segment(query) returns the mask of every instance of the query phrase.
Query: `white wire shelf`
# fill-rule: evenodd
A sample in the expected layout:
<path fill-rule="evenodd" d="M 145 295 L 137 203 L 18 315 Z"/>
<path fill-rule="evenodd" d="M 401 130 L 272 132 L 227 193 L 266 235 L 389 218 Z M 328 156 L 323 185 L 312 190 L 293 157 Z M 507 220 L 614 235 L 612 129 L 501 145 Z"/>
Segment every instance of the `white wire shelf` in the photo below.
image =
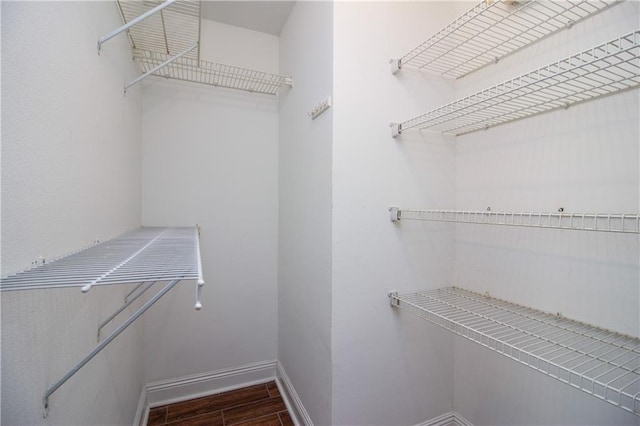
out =
<path fill-rule="evenodd" d="M 86 292 L 91 286 L 122 284 L 157 281 L 184 280 L 202 280 L 198 233 L 196 228 L 158 228 L 148 227 L 126 233 L 119 237 L 55 260 L 0 279 L 0 291 L 6 291 L 72 287 L 81 287 Z"/>
<path fill-rule="evenodd" d="M 125 96 L 128 89 L 150 75 L 246 91 L 253 93 L 276 95 L 284 84 L 292 87 L 292 78 L 239 67 L 204 61 L 200 59 L 201 17 L 201 2 L 197 0 L 116 0 L 125 25 L 98 39 L 98 52 L 104 43 L 119 34 L 126 31 L 134 51 L 134 58 L 144 73 L 126 84 L 124 90 Z"/>
<path fill-rule="evenodd" d="M 545 374 L 635 414 L 640 416 L 640 339 L 624 335 L 497 299 L 454 287 L 401 295 L 390 293 L 391 304 L 438 325 L 461 336 L 506 356 Z"/>
<path fill-rule="evenodd" d="M 199 243 L 199 227 L 192 228 L 178 227 L 168 228 L 146 227 L 126 233 L 121 236 L 24 271 L 4 277 L 0 279 L 0 291 L 30 290 L 73 287 L 80 287 L 84 293 L 89 291 L 93 286 L 140 283 L 125 299 L 124 304 L 103 322 L 98 329 L 99 344 L 62 377 L 45 391 L 43 398 L 44 418 L 48 415 L 51 396 L 118 336 L 182 280 L 196 280 L 196 297 L 195 310 L 201 309 L 201 292 L 204 284 Z M 102 328 L 123 312 L 137 298 L 159 281 L 168 281 L 166 285 L 148 300 L 100 342 Z"/>
<path fill-rule="evenodd" d="M 292 78 L 274 74 L 190 58 L 185 56 L 177 59 L 152 73 L 156 76 L 192 82 L 262 94 L 277 95 L 280 89 L 285 85 L 292 86 Z M 145 73 L 150 71 L 157 66 L 170 59 L 169 55 L 152 51 L 136 49 L 134 53 L 134 57 Z"/>
<path fill-rule="evenodd" d="M 612 40 L 471 95 L 438 108 L 401 123 L 392 123 L 392 134 L 395 136 L 409 129 L 430 130 L 448 134 L 459 135 L 487 128 L 533 115 L 559 108 L 566 108 L 576 103 L 636 87 L 640 84 L 640 29 Z"/>
<path fill-rule="evenodd" d="M 558 31 L 595 14 L 617 2 L 616 0 L 586 0 L 556 1 L 539 0 L 533 1 L 519 1 L 483 0 L 430 38 L 403 56 L 400 60 L 392 61 L 394 71 L 407 66 L 453 78 L 459 78 Z"/>
<path fill-rule="evenodd" d="M 408 220 L 420 220 L 508 226 L 559 229 L 640 234 L 640 214 L 621 214 L 546 212 L 475 211 L 435 210 L 405 209 L 400 209 L 396 207 L 389 208 L 391 221 Z"/>
<path fill-rule="evenodd" d="M 172 3 L 158 12 L 153 14 L 127 30 L 128 35 L 133 48 L 158 52 L 163 52 L 171 57 L 200 42 L 201 22 L 201 5 L 199 0 L 180 0 Z M 117 1 L 124 23 L 129 23 L 165 1 L 133 0 L 119 0 Z M 185 57 L 199 59 L 199 48 L 188 53 Z"/>

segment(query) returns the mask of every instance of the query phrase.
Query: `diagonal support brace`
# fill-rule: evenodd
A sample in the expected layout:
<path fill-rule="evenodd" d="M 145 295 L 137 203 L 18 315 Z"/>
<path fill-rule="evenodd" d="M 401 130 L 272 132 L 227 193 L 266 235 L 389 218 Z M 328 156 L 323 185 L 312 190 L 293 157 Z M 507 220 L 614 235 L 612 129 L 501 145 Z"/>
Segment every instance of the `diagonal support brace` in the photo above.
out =
<path fill-rule="evenodd" d="M 181 281 L 175 279 L 168 284 L 141 307 L 126 321 L 110 334 L 87 355 L 74 367 L 64 376 L 48 389 L 44 392 L 43 400 L 44 410 L 43 417 L 47 418 L 49 407 L 49 397 L 85 365 L 100 352 L 120 334 L 176 285 Z"/>
<path fill-rule="evenodd" d="M 144 287 L 139 291 L 132 297 L 125 301 L 123 305 L 110 316 L 99 325 L 97 335 L 97 341 L 100 341 L 101 334 L 101 330 L 109 323 L 114 319 L 150 288 L 156 283 L 154 282 L 149 282 L 147 283 L 143 283 Z M 140 287 L 135 288 L 139 289 Z"/>
<path fill-rule="evenodd" d="M 124 90 L 125 96 L 128 88 L 136 84 L 148 76 L 152 74 L 180 58 L 188 53 L 198 47 L 199 43 L 195 43 L 194 45 L 177 55 L 167 60 L 140 76 L 135 79 L 129 83 L 125 85 Z"/>
<path fill-rule="evenodd" d="M 166 0 L 165 2 L 153 8 L 122 26 L 103 36 L 98 39 L 97 47 L 99 55 L 101 48 L 102 44 L 135 25 L 170 5 L 177 0 Z"/>

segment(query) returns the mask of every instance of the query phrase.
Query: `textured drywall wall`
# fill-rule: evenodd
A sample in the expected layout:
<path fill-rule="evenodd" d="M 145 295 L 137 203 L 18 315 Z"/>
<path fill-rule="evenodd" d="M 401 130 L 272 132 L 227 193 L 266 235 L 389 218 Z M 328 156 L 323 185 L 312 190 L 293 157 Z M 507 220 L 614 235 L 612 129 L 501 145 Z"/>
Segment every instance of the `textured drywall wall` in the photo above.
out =
<path fill-rule="evenodd" d="M 147 382 L 231 368 L 256 362 L 276 360 L 277 354 L 277 286 L 278 98 L 188 83 L 151 78 L 143 83 L 143 225 L 201 226 L 201 250 L 205 283 L 202 299 L 203 309 L 197 313 L 193 308 L 195 284 L 183 282 L 163 299 L 145 318 L 145 366 Z M 278 72 L 278 39 L 274 36 L 203 20 L 201 55 L 204 60 L 242 66 L 269 72 Z"/>
<path fill-rule="evenodd" d="M 96 240 L 104 240 L 140 226 L 140 93 L 136 88 L 123 97 L 123 84 L 138 73 L 131 60 L 130 46 L 124 36 L 112 40 L 98 56 L 96 48 L 97 38 L 122 24 L 114 2 L 2 2 L 2 275 L 23 269 L 40 256 L 49 259 L 86 247 Z M 132 424 L 142 384 L 141 329 L 138 325 L 131 327 L 59 389 L 51 398 L 49 418 L 42 418 L 42 399 L 45 389 L 59 379 L 96 345 L 97 325 L 119 306 L 128 289 L 125 285 L 95 289 L 84 295 L 77 289 L 2 292 L 2 423 L 14 425 L 58 424 Z"/>
<path fill-rule="evenodd" d="M 388 61 L 403 55 L 425 37 L 429 29 L 443 26 L 453 19 L 453 8 L 448 2 L 337 2 L 334 7 L 333 208 L 333 284 L 332 288 L 333 424 L 368 425 L 415 424 L 451 411 L 453 402 L 453 337 L 444 331 L 390 307 L 387 291 L 408 292 L 448 285 L 453 276 L 454 254 L 453 227 L 448 224 L 409 222 L 390 223 L 388 209 L 392 205 L 407 208 L 445 208 L 454 202 L 455 148 L 451 141 L 439 135 L 404 135 L 396 140 L 391 137 L 389 122 L 404 120 L 447 101 L 454 95 L 450 82 L 407 69 L 393 76 Z"/>
<path fill-rule="evenodd" d="M 279 360 L 292 382 L 314 424 L 331 424 L 331 193 L 332 108 L 313 121 L 306 115 L 311 109 L 332 94 L 332 4 L 328 2 L 297 2 L 280 36 L 280 72 L 294 76 L 294 88 L 280 96 L 279 197 L 278 293 L 279 308 L 278 337 Z"/>
<path fill-rule="evenodd" d="M 639 97 L 636 89 L 456 138 L 456 208 L 465 210 L 524 211 L 556 212 L 561 206 L 565 212 L 638 213 L 640 131 L 638 127 Z M 636 336 L 640 333 L 639 236 L 575 231 L 458 225 L 456 232 L 456 285 L 528 306 Z M 548 378 L 541 378 L 519 366 L 512 366 L 493 352 L 460 341 L 456 343 L 456 410 L 475 425 L 525 424 L 638 424 L 637 417 Z M 461 97 L 587 49 L 637 29 L 640 18 L 640 3 L 622 2 L 599 14 L 459 81 L 456 96 Z M 478 372 L 477 365 L 487 366 Z"/>

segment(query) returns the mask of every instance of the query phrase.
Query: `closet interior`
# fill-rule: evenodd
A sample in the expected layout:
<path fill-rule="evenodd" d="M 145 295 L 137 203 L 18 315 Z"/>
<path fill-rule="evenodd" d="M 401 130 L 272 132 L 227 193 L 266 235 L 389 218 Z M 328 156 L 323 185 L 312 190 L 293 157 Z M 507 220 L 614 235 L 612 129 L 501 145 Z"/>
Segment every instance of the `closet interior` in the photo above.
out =
<path fill-rule="evenodd" d="M 630 412 L 639 415 L 640 399 L 640 339 L 566 318 L 559 312 L 554 315 L 492 297 L 488 291 L 482 294 L 454 287 L 400 295 L 396 292 L 388 293 L 392 306 L 401 308 L 494 351 Z M 410 129 L 434 131 L 457 136 L 560 108 L 568 108 L 577 103 L 637 87 L 640 82 L 638 71 L 640 33 L 635 30 L 572 55 L 457 100 L 400 123 L 391 123 L 393 138 Z M 481 2 L 446 27 L 399 59 L 390 61 L 395 75 L 406 65 L 446 77 L 461 78 L 491 63 L 497 64 L 502 58 L 561 29 L 569 28 L 579 21 L 615 5 L 616 1 L 555 3 L 554 2 Z M 534 212 L 472 211 L 403 209 L 390 207 L 390 221 L 419 220 L 515 227 L 523 227 L 636 234 L 640 234 L 640 216 L 635 213 L 566 213 L 561 206 L 557 212 Z"/>
<path fill-rule="evenodd" d="M 115 1 L 101 2 L 2 3 L 2 21 L 2 265 L 2 422 L 8 424 L 145 424 L 153 408 L 274 381 L 294 424 L 410 424 L 462 426 L 489 424 L 640 424 L 640 130 L 638 87 L 640 83 L 640 3 L 616 0 L 483 0 L 479 2 L 214 2 L 194 0 Z M 275 33 L 258 31 L 255 22 L 275 20 L 276 11 L 285 17 Z"/>

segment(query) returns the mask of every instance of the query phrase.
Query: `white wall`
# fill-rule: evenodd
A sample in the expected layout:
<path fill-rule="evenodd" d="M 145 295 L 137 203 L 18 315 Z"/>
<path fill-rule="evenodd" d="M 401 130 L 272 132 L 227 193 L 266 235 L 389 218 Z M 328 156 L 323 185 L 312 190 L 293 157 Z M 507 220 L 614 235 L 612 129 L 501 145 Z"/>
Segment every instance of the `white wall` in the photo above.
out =
<path fill-rule="evenodd" d="M 388 122 L 414 116 L 453 97 L 453 87 L 443 80 L 407 70 L 395 76 L 390 73 L 389 59 L 400 57 L 430 34 L 455 18 L 452 4 L 444 2 L 337 2 L 334 6 L 333 211 L 333 317 L 332 331 L 333 375 L 333 424 L 368 425 L 415 424 L 448 412 L 453 408 L 453 336 L 436 327 L 391 308 L 387 296 L 389 290 L 408 292 L 448 285 L 453 277 L 454 255 L 454 229 L 451 225 L 414 222 L 390 223 L 388 206 L 446 208 L 454 203 L 455 147 L 451 140 L 435 135 L 408 135 L 392 140 Z"/>
<path fill-rule="evenodd" d="M 237 367 L 250 363 L 275 360 L 277 356 L 278 102 L 277 98 L 151 77 L 143 85 L 142 223 L 146 226 L 201 226 L 201 248 L 205 281 L 201 312 L 193 311 L 195 284 L 181 283 L 145 316 L 145 369 L 147 382 Z M 205 60 L 248 67 L 269 72 L 278 72 L 278 37 L 203 20 L 201 58 Z"/>
<path fill-rule="evenodd" d="M 456 209 L 479 210 L 555 211 L 562 206 L 566 212 L 638 213 L 639 164 L 638 89 L 456 138 Z M 458 225 L 456 229 L 456 285 L 550 312 L 561 312 L 564 316 L 636 336 L 640 334 L 640 304 L 639 244 L 637 236 L 599 233 Z M 639 424 L 636 417 L 599 400 L 535 373 L 476 345 L 461 341 L 456 341 L 456 409 L 475 425 L 554 424 Z M 459 81 L 456 96 L 461 97 L 637 29 L 640 16 L 640 3 L 623 2 L 594 17 Z"/>
<path fill-rule="evenodd" d="M 140 226 L 140 93 L 136 88 L 123 97 L 123 83 L 137 74 L 126 38 L 119 37 L 106 44 L 100 56 L 96 52 L 97 38 L 122 24 L 114 2 L 2 2 L 2 275 L 23 269 L 40 256 L 50 259 L 90 245 L 96 240 L 105 240 Z M 97 325 L 120 305 L 129 287 L 113 286 L 83 294 L 77 289 L 2 292 L 2 423 L 11 425 L 62 424 L 132 424 L 142 383 L 142 355 L 139 325 L 131 327 L 59 389 L 50 399 L 50 415 L 45 421 L 42 417 L 42 399 L 45 389 L 59 379 L 96 345 Z"/>
<path fill-rule="evenodd" d="M 280 72 L 294 77 L 294 89 L 280 96 L 279 200 L 278 291 L 279 310 L 278 358 L 293 384 L 314 424 L 325 425 L 332 423 L 331 412 L 331 198 L 332 133 L 333 113 L 331 108 L 313 121 L 306 115 L 312 108 L 332 93 L 332 14 L 333 6 L 331 2 L 297 2 L 280 37 Z"/>

